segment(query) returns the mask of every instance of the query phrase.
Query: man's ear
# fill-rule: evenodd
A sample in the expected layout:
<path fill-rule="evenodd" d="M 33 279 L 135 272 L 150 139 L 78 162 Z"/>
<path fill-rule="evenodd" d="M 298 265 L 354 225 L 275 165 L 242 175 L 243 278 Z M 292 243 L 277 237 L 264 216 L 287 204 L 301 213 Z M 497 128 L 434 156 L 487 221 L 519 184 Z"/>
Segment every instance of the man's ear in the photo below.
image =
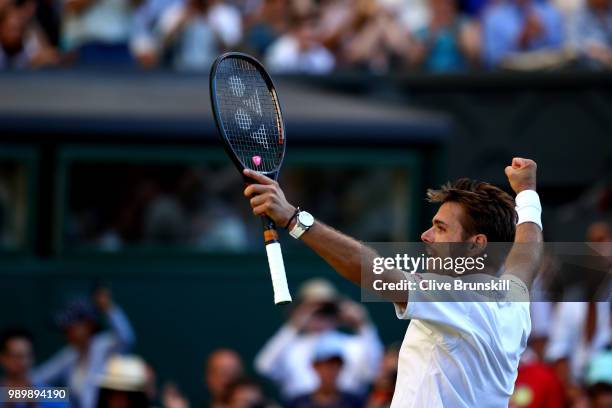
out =
<path fill-rule="evenodd" d="M 487 246 L 488 242 L 486 235 L 482 234 L 476 234 L 470 238 L 470 244 L 469 251 L 471 255 L 474 255 L 484 251 Z"/>

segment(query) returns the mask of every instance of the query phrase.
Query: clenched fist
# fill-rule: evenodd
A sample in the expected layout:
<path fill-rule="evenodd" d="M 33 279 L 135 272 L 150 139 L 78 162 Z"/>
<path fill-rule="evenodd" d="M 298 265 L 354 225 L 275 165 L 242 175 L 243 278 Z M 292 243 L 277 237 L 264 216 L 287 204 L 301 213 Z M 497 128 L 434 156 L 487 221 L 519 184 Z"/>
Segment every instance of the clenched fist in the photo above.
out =
<path fill-rule="evenodd" d="M 277 182 L 264 175 L 254 171 L 246 169 L 243 174 L 256 182 L 246 187 L 243 194 L 250 199 L 250 204 L 253 210 L 253 214 L 261 216 L 266 215 L 274 221 L 278 226 L 283 227 L 287 224 L 294 213 L 296 208 L 287 202 L 283 192 Z"/>
<path fill-rule="evenodd" d="M 513 158 L 511 165 L 505 168 L 505 173 L 513 190 L 517 194 L 525 190 L 536 190 L 536 175 L 537 165 L 533 160 L 522 158 Z"/>

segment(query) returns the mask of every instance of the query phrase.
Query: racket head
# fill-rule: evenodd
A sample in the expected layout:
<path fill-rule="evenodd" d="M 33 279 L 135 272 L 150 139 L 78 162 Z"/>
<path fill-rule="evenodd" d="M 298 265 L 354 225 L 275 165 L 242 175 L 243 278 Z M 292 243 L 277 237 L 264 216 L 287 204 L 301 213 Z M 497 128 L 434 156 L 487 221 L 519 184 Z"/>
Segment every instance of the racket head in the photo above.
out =
<path fill-rule="evenodd" d="M 212 65 L 210 76 L 210 94 L 214 120 L 226 151 L 240 172 L 246 169 L 254 170 L 276 179 L 284 158 L 286 143 L 285 128 L 279 101 L 273 81 L 261 63 L 247 54 L 235 52 L 229 52 L 218 57 Z"/>

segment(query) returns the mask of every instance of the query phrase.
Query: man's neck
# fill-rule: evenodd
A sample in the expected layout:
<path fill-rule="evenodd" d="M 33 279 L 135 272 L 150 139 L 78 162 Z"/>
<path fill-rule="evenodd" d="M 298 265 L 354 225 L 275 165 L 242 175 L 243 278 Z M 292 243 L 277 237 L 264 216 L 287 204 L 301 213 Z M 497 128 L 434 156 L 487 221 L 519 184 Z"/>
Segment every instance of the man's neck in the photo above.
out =
<path fill-rule="evenodd" d="M 338 399 L 339 395 L 340 395 L 339 391 L 335 388 L 327 389 L 329 388 L 319 388 L 313 395 L 314 400 L 320 403 L 324 404 L 328 404 Z"/>

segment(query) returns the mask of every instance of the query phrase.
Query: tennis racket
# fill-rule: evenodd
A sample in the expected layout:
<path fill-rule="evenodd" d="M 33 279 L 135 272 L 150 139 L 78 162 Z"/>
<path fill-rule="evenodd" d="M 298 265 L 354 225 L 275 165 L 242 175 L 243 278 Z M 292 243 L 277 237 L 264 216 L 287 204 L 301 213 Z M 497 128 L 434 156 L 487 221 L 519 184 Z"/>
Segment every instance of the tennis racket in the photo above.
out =
<path fill-rule="evenodd" d="M 256 171 L 276 180 L 284 158 L 286 141 L 281 111 L 274 85 L 261 63 L 252 57 L 242 53 L 230 52 L 219 56 L 212 65 L 210 77 L 210 93 L 213 114 L 218 131 L 227 153 L 241 174 L 245 168 Z M 263 225 L 263 233 L 274 293 L 274 304 L 290 303 L 292 299 L 288 287 L 281 248 L 275 224 L 269 217 L 262 217 Z M 245 178 L 247 184 L 253 181 Z"/>

